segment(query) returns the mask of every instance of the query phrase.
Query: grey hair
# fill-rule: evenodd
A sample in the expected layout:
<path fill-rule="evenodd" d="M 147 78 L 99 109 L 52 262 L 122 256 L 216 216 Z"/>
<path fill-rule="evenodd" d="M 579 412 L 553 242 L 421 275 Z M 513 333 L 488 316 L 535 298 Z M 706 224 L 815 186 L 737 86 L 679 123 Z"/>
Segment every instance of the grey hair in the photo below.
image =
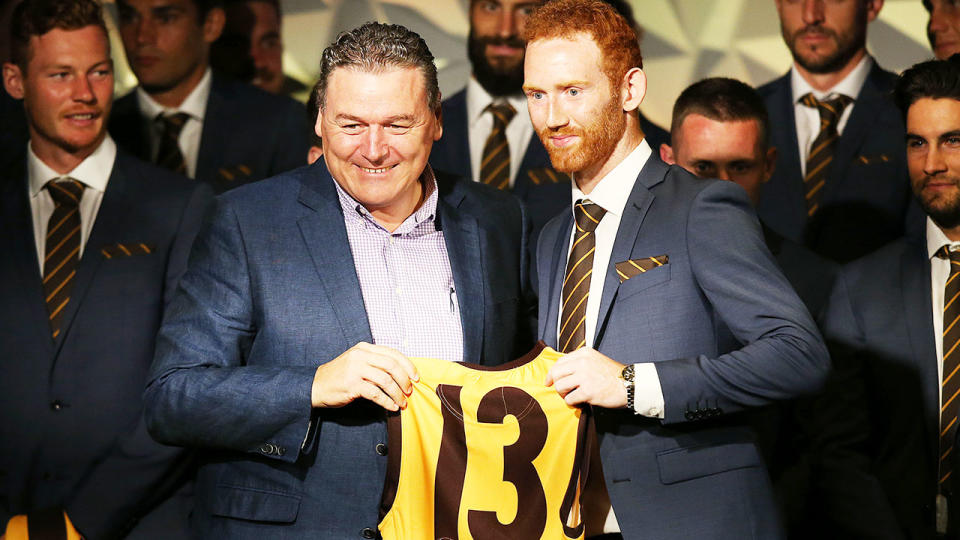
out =
<path fill-rule="evenodd" d="M 440 113 L 440 94 L 434 57 L 421 36 L 401 25 L 369 22 L 352 30 L 340 33 L 332 44 L 325 48 L 322 54 L 319 79 L 316 85 L 316 104 L 319 110 L 325 110 L 325 100 L 328 81 L 330 76 L 335 69 L 343 67 L 351 68 L 366 72 L 379 72 L 392 68 L 418 68 L 424 76 L 428 103 L 435 115 Z"/>

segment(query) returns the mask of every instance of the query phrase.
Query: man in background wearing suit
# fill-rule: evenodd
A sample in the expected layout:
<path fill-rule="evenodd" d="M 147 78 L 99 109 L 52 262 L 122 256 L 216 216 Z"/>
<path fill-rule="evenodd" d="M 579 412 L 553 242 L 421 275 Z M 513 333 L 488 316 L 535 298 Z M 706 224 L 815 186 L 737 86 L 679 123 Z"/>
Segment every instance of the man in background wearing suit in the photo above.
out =
<path fill-rule="evenodd" d="M 906 177 L 902 119 L 889 97 L 895 75 L 880 68 L 865 49 L 867 25 L 876 18 L 883 4 L 883 0 L 846 0 L 837 2 L 776 0 L 783 37 L 795 60 L 788 74 L 759 88 L 770 116 L 771 143 L 778 151 L 776 170 L 762 192 L 758 206 L 758 216 L 774 231 L 793 241 L 802 243 L 824 257 L 841 262 L 852 260 L 900 236 L 914 222 L 920 227 L 919 211 L 909 213 L 917 220 L 907 219 L 911 203 Z"/>
<path fill-rule="evenodd" d="M 526 101 L 522 92 L 524 52 L 523 28 L 527 19 L 543 0 L 471 0 L 469 9 L 470 19 L 470 33 L 468 37 L 468 54 L 473 70 L 465 88 L 443 102 L 444 137 L 436 144 L 431 155 L 431 163 L 434 167 L 503 189 L 510 189 L 526 204 L 534 232 L 538 230 L 552 217 L 567 208 L 569 201 L 569 176 L 552 169 L 546 150 L 536 136 L 528 118 Z M 642 128 L 647 135 L 661 135 L 654 147 L 669 140 L 663 130 L 647 122 Z M 620 4 L 629 11 L 629 6 L 621 2 L 610 2 Z"/>
<path fill-rule="evenodd" d="M 905 71 L 897 83 L 894 97 L 905 114 L 907 160 L 912 190 L 926 215 L 925 234 L 903 238 L 841 269 L 825 315 L 823 326 L 836 368 L 816 416 L 823 456 L 822 486 L 822 528 L 840 538 L 935 538 L 945 533 L 953 539 L 960 530 L 960 507 L 957 503 L 955 444 L 958 384 L 958 308 L 960 249 L 960 58 L 921 63 Z"/>
<path fill-rule="evenodd" d="M 128 61 L 140 84 L 133 92 L 117 100 L 110 126 L 111 135 L 126 149 L 143 159 L 210 184 L 219 192 L 298 167 L 307 153 L 309 128 L 304 121 L 303 106 L 287 97 L 275 96 L 254 87 L 225 78 L 209 69 L 210 44 L 220 36 L 224 22 L 224 11 L 218 0 L 118 0 L 119 28 Z"/>
<path fill-rule="evenodd" d="M 5 90 L 25 104 L 31 141 L 20 156 L 0 166 L 0 299 L 0 350 L 5 358 L 0 364 L 0 522 L 10 538 L 28 532 L 36 538 L 63 537 L 68 532 L 90 538 L 119 538 L 135 527 L 129 538 L 185 538 L 187 509 L 182 498 L 169 496 L 181 479 L 182 451 L 156 444 L 147 433 L 142 412 L 142 392 L 164 306 L 186 266 L 187 253 L 211 195 L 209 189 L 119 152 L 105 129 L 111 109 L 114 78 L 108 38 L 99 3 L 92 0 L 25 0 L 13 13 L 12 62 L 2 65 Z"/>
<path fill-rule="evenodd" d="M 930 15 L 927 27 L 927 35 L 935 56 L 939 59 L 946 59 L 953 55 L 960 52 L 960 5 L 954 0 L 923 0 L 923 5 Z"/>
<path fill-rule="evenodd" d="M 744 190 L 729 182 L 704 180 L 654 158 L 634 115 L 647 90 L 641 55 L 634 31 L 611 7 L 598 0 L 555 0 L 544 5 L 528 20 L 524 88 L 533 125 L 548 151 L 555 169 L 573 174 L 572 210 L 551 220 L 540 234 L 536 254 L 541 340 L 567 354 L 552 367 L 547 379 L 570 404 L 591 404 L 596 415 L 604 482 L 583 497 L 597 503 L 608 493 L 611 506 L 583 510 L 588 533 L 622 534 L 623 538 L 779 538 L 781 533 L 771 487 L 747 417 L 749 409 L 817 390 L 828 369 L 828 356 L 812 319 L 772 260 Z"/>
<path fill-rule="evenodd" d="M 163 442 L 201 448 L 197 509 L 192 523 L 199 537 L 245 539 L 284 536 L 345 539 L 375 537 L 388 453 L 384 412 L 403 408 L 417 373 L 406 356 L 423 356 L 493 365 L 517 358 L 533 345 L 525 316 L 526 229 L 520 203 L 510 194 L 434 171 L 426 164 L 433 142 L 441 137 L 439 90 L 432 56 L 420 36 L 400 26 L 369 23 L 341 35 L 322 53 L 316 128 L 322 136 L 324 157 L 309 166 L 221 195 L 205 230 L 201 232 L 181 287 L 166 315 L 146 396 L 150 432 Z"/>

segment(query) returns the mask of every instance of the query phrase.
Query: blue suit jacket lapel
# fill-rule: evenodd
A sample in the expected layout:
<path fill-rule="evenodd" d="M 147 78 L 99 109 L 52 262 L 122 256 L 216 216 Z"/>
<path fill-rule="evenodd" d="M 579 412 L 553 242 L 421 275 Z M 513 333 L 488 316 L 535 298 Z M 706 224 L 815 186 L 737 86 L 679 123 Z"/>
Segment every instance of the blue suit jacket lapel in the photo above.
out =
<path fill-rule="evenodd" d="M 570 236 L 573 226 L 573 213 L 569 211 L 554 219 L 542 231 L 538 246 L 537 268 L 540 293 L 539 304 L 538 336 L 550 346 L 556 348 L 558 339 L 557 335 L 559 311 L 561 304 L 561 290 L 563 282 Z"/>
<path fill-rule="evenodd" d="M 604 328 L 610 309 L 620 285 L 615 263 L 629 259 L 640 233 L 640 229 L 644 218 L 655 197 L 649 189 L 662 182 L 669 167 L 659 160 L 651 156 L 640 172 L 635 183 L 622 215 L 608 265 L 594 334 L 594 348 L 598 349 L 602 340 Z"/>
<path fill-rule="evenodd" d="M 459 209 L 465 195 L 454 185 L 448 193 L 442 186 L 438 203 L 438 219 L 442 228 L 460 307 L 464 349 L 464 359 L 469 362 L 483 363 L 483 335 L 485 312 L 485 258 L 481 250 L 479 227 L 476 217 Z"/>
<path fill-rule="evenodd" d="M 303 240 L 314 264 L 332 308 L 336 313 L 343 336 L 348 348 L 361 341 L 372 343 L 373 339 L 343 219 L 343 215 L 332 179 L 323 160 L 319 159 L 304 175 L 298 201 L 309 210 L 297 220 Z"/>
<path fill-rule="evenodd" d="M 527 171 L 534 169 L 552 166 L 549 156 L 538 136 L 534 133 L 532 136 L 522 160 L 516 177 L 513 190 L 516 195 L 522 199 L 528 196 L 529 190 L 535 186 L 530 180 L 528 176 Z"/>
<path fill-rule="evenodd" d="M 18 317 L 26 322 L 23 328 L 28 328 L 34 336 L 32 342 L 52 354 L 53 348 L 47 310 L 45 303 L 33 229 L 32 214 L 30 210 L 27 188 L 28 182 L 25 170 L 25 153 L 21 153 L 18 159 L 9 166 L 15 169 L 4 184 L 3 195 L 0 201 L 0 232 L 0 251 L 10 257 L 8 264 L 10 280 L 4 285 L 4 305 L 9 309 L 15 308 L 18 312 Z"/>
<path fill-rule="evenodd" d="M 218 77 L 215 73 L 212 77 L 211 87 L 202 127 L 195 178 L 211 180 L 219 180 L 218 165 L 225 162 L 223 155 L 230 149 L 226 146 L 228 138 L 223 135 L 227 132 L 228 116 L 224 106 L 225 102 L 224 91 Z"/>
<path fill-rule="evenodd" d="M 923 421 L 928 435 L 926 441 L 938 441 L 940 404 L 939 391 L 940 386 L 932 315 L 931 296 L 930 263 L 926 255 L 926 246 L 921 244 L 911 243 L 908 249 L 903 252 L 900 268 L 900 275 L 905 319 L 907 324 L 910 343 L 911 358 L 915 359 L 920 374 L 923 397 Z M 930 443 L 931 463 L 937 463 L 937 445 Z"/>
<path fill-rule="evenodd" d="M 807 218 L 799 152 L 792 92 L 789 73 L 776 81 L 776 88 L 772 96 L 772 107 L 770 107 L 770 125 L 777 128 L 771 130 L 772 144 L 777 147 L 778 156 L 775 174 L 779 179 L 775 185 L 767 185 L 764 190 L 767 195 L 776 197 L 777 202 L 772 206 L 787 214 L 776 219 L 777 224 L 786 221 L 795 225 L 786 230 L 802 230 Z"/>

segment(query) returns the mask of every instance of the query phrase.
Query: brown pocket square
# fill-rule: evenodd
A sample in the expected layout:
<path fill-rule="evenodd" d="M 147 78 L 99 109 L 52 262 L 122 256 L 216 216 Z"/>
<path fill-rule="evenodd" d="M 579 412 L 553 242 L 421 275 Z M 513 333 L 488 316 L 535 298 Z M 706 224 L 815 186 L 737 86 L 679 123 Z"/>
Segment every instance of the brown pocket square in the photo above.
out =
<path fill-rule="evenodd" d="M 145 255 L 149 255 L 155 250 L 155 246 L 143 243 L 117 243 L 102 247 L 101 252 L 104 257 L 108 259 Z"/>
<path fill-rule="evenodd" d="M 865 165 L 889 162 L 890 158 L 885 154 L 881 154 L 877 155 L 860 155 L 855 158 L 855 160 Z"/>
<path fill-rule="evenodd" d="M 242 164 L 230 167 L 224 167 L 219 169 L 218 172 L 220 176 L 228 181 L 233 181 L 240 177 L 249 177 L 252 173 L 251 169 L 245 165 Z"/>
<path fill-rule="evenodd" d="M 536 185 L 566 182 L 570 182 L 570 176 L 567 174 L 558 172 L 549 167 L 542 167 L 544 168 L 529 169 L 527 172 L 528 176 L 532 183 Z"/>
<path fill-rule="evenodd" d="M 617 271 L 621 284 L 622 283 L 639 274 L 644 273 L 652 269 L 668 264 L 669 259 L 667 254 L 659 256 L 635 259 L 615 263 Z"/>

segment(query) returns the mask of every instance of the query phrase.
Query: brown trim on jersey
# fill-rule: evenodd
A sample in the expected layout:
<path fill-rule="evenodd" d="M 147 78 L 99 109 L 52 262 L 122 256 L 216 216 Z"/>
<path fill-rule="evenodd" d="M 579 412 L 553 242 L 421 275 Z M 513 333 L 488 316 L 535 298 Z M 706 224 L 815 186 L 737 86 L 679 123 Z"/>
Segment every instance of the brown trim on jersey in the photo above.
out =
<path fill-rule="evenodd" d="M 513 361 L 495 366 L 487 366 L 473 363 L 461 362 L 462 366 L 481 371 L 504 371 L 519 367 L 536 359 L 547 346 L 545 342 L 541 340 L 530 351 L 523 356 Z"/>
<path fill-rule="evenodd" d="M 378 522 L 382 522 L 384 518 L 394 504 L 397 493 L 401 466 L 402 436 L 402 428 L 400 411 L 387 413 L 387 464 L 385 482 L 381 498 Z"/>
<path fill-rule="evenodd" d="M 574 464 L 569 483 L 560 508 L 560 516 L 565 535 L 570 538 L 578 538 L 583 534 L 585 526 L 582 517 L 582 510 L 577 513 L 581 516 L 580 523 L 575 527 L 568 527 L 567 522 L 574 504 L 583 505 L 580 499 L 586 487 L 590 469 L 589 465 L 591 457 L 592 440 L 597 436 L 595 427 L 592 417 L 592 409 L 588 407 L 582 407 L 578 428 Z"/>
<path fill-rule="evenodd" d="M 439 384 L 435 390 L 442 403 L 441 410 L 443 421 L 443 428 L 434 481 L 434 538 L 448 540 L 455 540 L 459 538 L 458 528 L 459 512 L 464 486 L 467 462 L 467 449 L 462 407 L 460 398 L 461 386 Z"/>

